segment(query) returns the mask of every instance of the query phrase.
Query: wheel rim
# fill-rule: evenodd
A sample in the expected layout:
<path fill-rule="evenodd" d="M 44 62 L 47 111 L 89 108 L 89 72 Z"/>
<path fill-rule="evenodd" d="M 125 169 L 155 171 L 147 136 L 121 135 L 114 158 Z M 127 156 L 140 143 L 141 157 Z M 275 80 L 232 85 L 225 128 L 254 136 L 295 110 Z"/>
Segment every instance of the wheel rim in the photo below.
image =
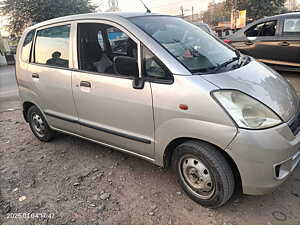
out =
<path fill-rule="evenodd" d="M 190 156 L 184 156 L 180 159 L 179 164 L 178 163 L 181 178 L 186 186 L 193 194 L 202 199 L 208 199 L 212 197 L 214 195 L 215 191 L 215 182 L 212 175 L 210 171 L 199 159 L 194 156 L 188 155 Z"/>
<path fill-rule="evenodd" d="M 45 125 L 43 120 L 41 116 L 35 113 L 32 116 L 32 125 L 34 126 L 32 126 L 38 136 L 43 137 L 45 134 Z"/>

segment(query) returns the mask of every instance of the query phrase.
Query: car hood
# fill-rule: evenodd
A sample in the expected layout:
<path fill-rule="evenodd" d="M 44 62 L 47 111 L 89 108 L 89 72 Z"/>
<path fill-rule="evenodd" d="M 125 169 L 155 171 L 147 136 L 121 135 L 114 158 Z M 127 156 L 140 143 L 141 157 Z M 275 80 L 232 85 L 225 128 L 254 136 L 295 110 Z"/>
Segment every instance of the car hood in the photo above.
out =
<path fill-rule="evenodd" d="M 253 97 L 262 102 L 273 110 L 286 122 L 290 120 L 292 116 L 293 117 L 297 110 L 299 102 L 299 98 L 297 95 L 295 90 L 289 82 L 275 71 L 267 66 L 259 62 L 252 60 L 251 62 L 244 66 L 238 69 L 218 74 L 214 74 L 204 75 L 203 78 L 217 86 L 222 89 L 234 89 L 239 90 Z"/>

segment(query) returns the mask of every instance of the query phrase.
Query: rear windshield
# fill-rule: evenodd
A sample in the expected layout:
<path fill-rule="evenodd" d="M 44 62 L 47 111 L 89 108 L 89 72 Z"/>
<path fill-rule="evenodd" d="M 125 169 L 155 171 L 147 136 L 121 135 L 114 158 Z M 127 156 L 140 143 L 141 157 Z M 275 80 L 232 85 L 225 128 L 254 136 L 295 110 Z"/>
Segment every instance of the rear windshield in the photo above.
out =
<path fill-rule="evenodd" d="M 205 72 L 226 62 L 235 57 L 236 57 L 236 52 L 231 49 L 221 42 L 217 40 L 212 36 L 206 32 L 200 29 L 196 26 L 176 17 L 164 16 L 147 16 L 143 17 L 138 17 L 130 18 L 131 23 L 132 22 L 148 34 L 163 46 L 187 68 L 193 73 L 201 72 Z"/>

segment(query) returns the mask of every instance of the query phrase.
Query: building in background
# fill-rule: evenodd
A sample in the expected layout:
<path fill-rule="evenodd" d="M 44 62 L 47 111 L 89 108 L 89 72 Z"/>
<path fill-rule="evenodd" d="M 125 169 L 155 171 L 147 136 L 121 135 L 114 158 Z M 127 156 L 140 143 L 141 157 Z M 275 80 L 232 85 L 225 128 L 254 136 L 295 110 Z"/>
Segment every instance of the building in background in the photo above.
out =
<path fill-rule="evenodd" d="M 295 0 L 286 0 L 285 5 L 285 6 L 289 11 L 293 11 L 297 10 L 297 1 Z"/>

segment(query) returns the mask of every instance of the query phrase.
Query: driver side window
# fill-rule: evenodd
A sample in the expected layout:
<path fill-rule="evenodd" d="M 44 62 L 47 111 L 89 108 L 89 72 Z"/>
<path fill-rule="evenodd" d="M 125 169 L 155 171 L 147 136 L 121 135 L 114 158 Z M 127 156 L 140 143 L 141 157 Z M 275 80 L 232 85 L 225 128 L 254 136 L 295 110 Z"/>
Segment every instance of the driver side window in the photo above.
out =
<path fill-rule="evenodd" d="M 245 33 L 246 36 L 249 37 L 253 37 L 270 36 L 275 36 L 276 32 L 277 25 L 277 21 L 268 21 L 263 23 L 257 24 L 248 29 Z"/>

